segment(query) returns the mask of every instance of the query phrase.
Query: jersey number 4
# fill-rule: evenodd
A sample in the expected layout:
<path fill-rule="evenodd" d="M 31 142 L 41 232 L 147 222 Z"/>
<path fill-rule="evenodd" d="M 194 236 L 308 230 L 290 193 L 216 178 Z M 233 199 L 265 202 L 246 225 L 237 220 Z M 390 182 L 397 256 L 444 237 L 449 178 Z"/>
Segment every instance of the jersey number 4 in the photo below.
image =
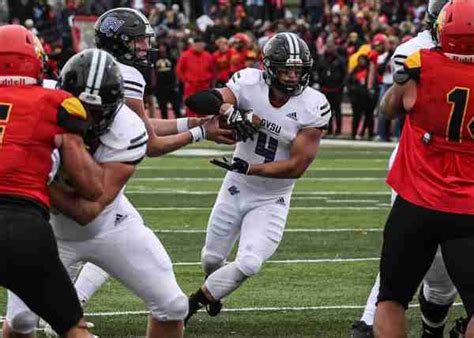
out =
<path fill-rule="evenodd" d="M 259 132 L 258 135 L 255 151 L 256 154 L 264 157 L 264 161 L 265 163 L 274 161 L 278 145 L 278 140 L 262 132 Z"/>
<path fill-rule="evenodd" d="M 3 140 L 6 128 L 6 125 L 9 119 L 10 113 L 12 108 L 12 104 L 0 102 L 0 146 L 3 142 Z"/>
<path fill-rule="evenodd" d="M 446 136 L 448 141 L 457 142 L 462 142 L 462 130 L 469 100 L 470 98 L 470 88 L 460 87 L 454 87 L 447 95 L 447 100 L 452 106 L 451 111 L 448 122 L 446 132 Z M 474 139 L 474 116 L 469 122 L 467 126 L 472 139 Z"/>

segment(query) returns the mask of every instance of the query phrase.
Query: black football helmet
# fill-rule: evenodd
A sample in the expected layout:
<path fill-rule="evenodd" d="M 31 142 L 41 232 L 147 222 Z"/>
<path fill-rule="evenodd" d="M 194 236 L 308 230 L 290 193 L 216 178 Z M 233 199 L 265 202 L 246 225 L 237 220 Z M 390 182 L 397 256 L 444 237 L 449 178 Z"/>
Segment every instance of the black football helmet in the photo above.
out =
<path fill-rule="evenodd" d="M 97 137 L 102 135 L 107 132 L 117 113 L 124 101 L 124 92 L 123 81 L 119 67 L 111 54 L 99 49 L 92 48 L 85 50 L 69 59 L 62 69 L 58 83 L 60 88 L 78 97 L 92 119 L 92 124 L 91 128 L 88 132 L 88 137 Z"/>
<path fill-rule="evenodd" d="M 120 62 L 135 67 L 145 67 L 152 68 L 157 58 L 157 50 L 151 47 L 151 39 L 155 36 L 154 31 L 146 17 L 140 12 L 134 9 L 128 8 L 116 8 L 108 11 L 101 15 L 95 24 L 95 41 L 97 48 L 105 50 L 109 52 Z M 139 49 L 136 42 L 140 39 L 145 39 L 148 43 L 148 48 L 144 50 Z"/>
<path fill-rule="evenodd" d="M 266 43 L 263 49 L 263 59 L 264 77 L 266 82 L 269 86 L 277 89 L 288 95 L 295 96 L 301 94 L 308 84 L 313 63 L 313 59 L 306 42 L 293 33 L 283 32 L 275 35 Z M 301 67 L 300 79 L 297 84 L 286 84 L 281 82 L 278 78 L 278 69 L 284 67 Z"/>
<path fill-rule="evenodd" d="M 429 0 L 428 4 L 427 11 L 426 21 L 430 29 L 433 39 L 437 44 L 438 42 L 437 31 L 436 24 L 438 16 L 441 10 L 448 1 L 449 0 Z"/>

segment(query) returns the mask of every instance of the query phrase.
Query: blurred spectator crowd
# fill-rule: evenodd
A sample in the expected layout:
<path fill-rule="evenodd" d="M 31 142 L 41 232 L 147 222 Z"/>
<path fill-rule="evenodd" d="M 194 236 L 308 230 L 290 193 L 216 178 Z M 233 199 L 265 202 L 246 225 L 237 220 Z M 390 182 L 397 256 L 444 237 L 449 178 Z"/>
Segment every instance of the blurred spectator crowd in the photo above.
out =
<path fill-rule="evenodd" d="M 167 118 L 172 112 L 176 117 L 185 113 L 182 102 L 184 97 L 196 91 L 214 86 L 223 86 L 232 74 L 245 67 L 260 67 L 261 51 L 264 45 L 275 33 L 283 31 L 295 32 L 308 43 L 315 60 L 311 85 L 322 91 L 331 103 L 334 116 L 328 133 L 329 137 L 341 137 L 344 130 L 354 139 L 363 139 L 389 141 L 398 137 L 402 121 L 393 122 L 384 119 L 378 112 L 378 102 L 392 83 L 392 67 L 389 61 L 396 47 L 424 29 L 424 20 L 427 0 L 300 0 L 294 3 L 287 0 L 201 0 L 183 1 L 66 0 L 50 6 L 46 1 L 31 1 L 31 6 L 10 7 L 9 22 L 22 24 L 35 32 L 41 39 L 50 58 L 49 66 L 52 77 L 74 52 L 71 34 L 72 16 L 83 15 L 97 16 L 114 7 L 134 7 L 146 14 L 156 33 L 155 43 L 160 52 L 155 69 L 146 74 L 148 85 L 146 101 L 151 115 L 155 115 L 155 101 L 163 118 Z M 375 65 L 376 75 L 370 75 L 370 64 Z"/>

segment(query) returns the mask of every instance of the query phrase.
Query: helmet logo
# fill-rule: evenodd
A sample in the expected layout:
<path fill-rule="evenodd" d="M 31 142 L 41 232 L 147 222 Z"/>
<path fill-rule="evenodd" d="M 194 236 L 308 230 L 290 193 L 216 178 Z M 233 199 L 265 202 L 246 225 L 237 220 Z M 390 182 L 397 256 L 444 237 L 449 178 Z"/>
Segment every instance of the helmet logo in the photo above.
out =
<path fill-rule="evenodd" d="M 289 58 L 288 60 L 287 58 L 286 65 L 289 66 L 302 65 L 303 63 L 303 61 L 299 58 Z"/>
<path fill-rule="evenodd" d="M 107 34 L 105 35 L 109 37 L 111 36 L 119 30 L 119 28 L 126 22 L 123 20 L 121 20 L 116 17 L 112 16 L 108 17 L 107 16 L 101 24 L 99 29 L 101 33 Z"/>

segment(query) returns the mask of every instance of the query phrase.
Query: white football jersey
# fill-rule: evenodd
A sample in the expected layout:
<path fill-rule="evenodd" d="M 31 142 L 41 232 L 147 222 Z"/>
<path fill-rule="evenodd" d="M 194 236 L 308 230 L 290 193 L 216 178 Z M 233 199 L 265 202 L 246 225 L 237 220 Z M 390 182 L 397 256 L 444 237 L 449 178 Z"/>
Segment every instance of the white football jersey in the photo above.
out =
<path fill-rule="evenodd" d="M 254 136 L 254 140 L 248 140 L 237 144 L 234 155 L 252 164 L 285 160 L 290 158 L 291 145 L 300 130 L 309 127 L 319 127 L 323 128 L 328 125 L 331 115 L 330 105 L 325 96 L 312 88 L 308 87 L 300 95 L 291 97 L 286 104 L 279 108 L 272 106 L 269 100 L 269 87 L 263 78 L 263 72 L 257 69 L 247 68 L 236 73 L 226 85 L 234 94 L 237 99 L 237 107 L 244 110 L 253 109 L 256 115 L 263 119 L 262 126 L 258 133 Z M 283 179 L 241 175 L 233 172 L 228 173 L 256 188 L 261 187 L 268 193 L 280 193 L 293 189 L 295 179 Z"/>
<path fill-rule="evenodd" d="M 126 98 L 143 99 L 146 82 L 142 74 L 135 68 L 124 64 L 117 61 L 122 76 L 124 81 L 124 95 Z"/>
<path fill-rule="evenodd" d="M 119 162 L 135 163 L 141 160 L 146 154 L 148 136 L 143 121 L 131 110 L 124 104 L 117 114 L 108 132 L 100 137 L 101 144 L 95 152 L 93 157 L 98 163 Z M 133 213 L 139 214 L 133 207 L 124 195 L 125 186 L 116 197 L 92 222 L 85 226 L 82 226 L 73 220 L 61 214 L 51 214 L 51 222 L 56 237 L 63 240 L 86 240 L 105 232 L 110 231 L 123 220 L 121 217 L 127 217 L 117 210 L 126 210 L 128 214 Z"/>
<path fill-rule="evenodd" d="M 430 49 L 436 47 L 434 42 L 430 30 L 424 30 L 415 37 L 402 44 L 397 47 L 392 57 L 393 66 L 394 72 L 404 71 L 404 63 L 407 57 L 421 49 Z"/>

